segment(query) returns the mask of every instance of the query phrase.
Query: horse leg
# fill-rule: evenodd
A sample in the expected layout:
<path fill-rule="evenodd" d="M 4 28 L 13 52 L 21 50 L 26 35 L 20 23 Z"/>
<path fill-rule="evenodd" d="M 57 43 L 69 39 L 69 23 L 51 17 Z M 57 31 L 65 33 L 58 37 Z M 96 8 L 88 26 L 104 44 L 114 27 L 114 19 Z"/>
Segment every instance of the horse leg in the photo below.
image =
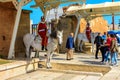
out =
<path fill-rule="evenodd" d="M 78 38 L 77 50 L 78 51 L 80 51 L 80 42 Z"/>
<path fill-rule="evenodd" d="M 27 45 L 26 48 L 26 57 L 29 58 L 30 58 L 31 48 L 30 50 L 30 45 Z"/>
<path fill-rule="evenodd" d="M 27 47 L 26 50 L 26 57 L 29 58 L 29 47 Z"/>
<path fill-rule="evenodd" d="M 38 49 L 35 53 L 35 58 L 39 58 L 39 52 Z"/>
<path fill-rule="evenodd" d="M 50 63 L 53 56 L 53 53 L 55 52 L 51 52 L 50 55 L 49 59 L 50 57 L 49 61 L 49 65 L 51 69 L 52 67 L 51 63 Z"/>
<path fill-rule="evenodd" d="M 58 55 L 59 53 L 59 47 L 58 45 L 54 52 L 55 55 Z"/>
<path fill-rule="evenodd" d="M 46 61 L 46 65 L 48 69 L 53 67 L 51 65 L 50 62 L 51 53 L 49 52 L 48 51 Z"/>
<path fill-rule="evenodd" d="M 57 45 L 57 49 L 56 47 L 57 50 L 58 55 L 59 53 L 59 45 Z"/>
<path fill-rule="evenodd" d="M 80 44 L 80 51 L 83 51 L 83 41 L 81 39 Z"/>

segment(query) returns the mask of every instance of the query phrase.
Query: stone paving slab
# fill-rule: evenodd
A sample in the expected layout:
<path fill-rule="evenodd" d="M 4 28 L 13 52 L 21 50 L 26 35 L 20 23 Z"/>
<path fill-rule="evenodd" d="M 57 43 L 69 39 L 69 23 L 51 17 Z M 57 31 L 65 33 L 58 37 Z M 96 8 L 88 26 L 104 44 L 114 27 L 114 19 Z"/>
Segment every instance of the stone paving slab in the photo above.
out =
<path fill-rule="evenodd" d="M 100 66 L 98 65 L 103 66 L 107 66 L 109 65 L 105 65 L 101 64 L 100 60 L 101 62 L 101 56 L 99 56 L 99 59 L 95 59 L 94 54 L 89 55 L 87 54 L 79 53 L 75 53 L 74 55 L 74 59 L 69 61 L 70 60 L 66 60 L 66 54 L 64 53 L 65 54 L 61 54 L 53 55 L 53 56 L 51 61 L 54 62 L 61 63 L 65 63 L 78 64 L 84 64 L 93 65 Z M 40 57 L 39 56 L 40 61 L 45 61 L 44 53 L 45 54 L 47 53 L 44 52 L 40 53 L 42 52 L 39 53 Z"/>
<path fill-rule="evenodd" d="M 54 56 L 56 57 L 53 56 L 52 62 L 63 63 L 68 64 L 66 63 L 75 64 L 80 64 L 91 65 L 100 66 L 104 66 L 111 67 L 111 71 L 110 71 L 102 77 L 101 76 L 100 80 L 120 80 L 120 55 L 118 58 L 118 66 L 112 66 L 109 64 L 104 64 L 100 62 L 101 60 L 101 56 L 99 56 L 99 59 L 95 59 L 94 56 L 95 55 L 91 55 L 78 53 L 76 54 L 74 54 L 74 60 L 68 61 L 66 59 L 66 54 L 58 55 L 60 56 Z"/>
<path fill-rule="evenodd" d="M 113 66 L 112 65 L 112 70 L 110 71 L 101 78 L 100 80 L 120 80 L 120 67 L 118 66 L 119 67 Z"/>
<path fill-rule="evenodd" d="M 72 74 L 58 72 L 56 72 L 58 73 L 49 71 L 45 72 L 47 71 L 42 71 L 38 70 L 34 72 L 29 73 L 22 75 L 17 76 L 13 78 L 7 80 L 120 80 L 120 66 L 112 66 L 108 65 L 105 65 L 100 63 L 101 59 L 101 57 L 98 58 L 100 59 L 96 59 L 95 60 L 94 55 L 82 54 L 76 53 L 78 54 L 74 54 L 74 60 L 68 61 L 66 59 L 66 54 L 54 55 L 52 59 L 52 62 L 63 63 L 68 64 L 66 63 L 75 64 L 83 64 L 88 65 L 103 66 L 109 66 L 111 67 L 111 71 L 110 71 L 103 76 L 99 76 L 87 75 L 83 75 L 79 74 L 81 75 L 76 74 L 70 75 Z M 46 53 L 40 53 L 40 61 L 45 61 L 45 59 L 44 54 Z M 119 63 L 119 65 L 120 65 L 120 57 L 118 61 Z M 18 62 L 19 64 L 19 61 Z"/>
<path fill-rule="evenodd" d="M 14 77 L 15 78 L 7 79 L 8 80 L 99 80 L 101 76 L 93 76 L 89 75 L 91 76 L 87 75 L 82 75 L 67 73 L 55 72 L 51 72 L 47 71 L 49 72 L 43 71 L 37 70 L 39 71 L 37 71 L 30 73 L 29 73 L 22 75 Z"/>

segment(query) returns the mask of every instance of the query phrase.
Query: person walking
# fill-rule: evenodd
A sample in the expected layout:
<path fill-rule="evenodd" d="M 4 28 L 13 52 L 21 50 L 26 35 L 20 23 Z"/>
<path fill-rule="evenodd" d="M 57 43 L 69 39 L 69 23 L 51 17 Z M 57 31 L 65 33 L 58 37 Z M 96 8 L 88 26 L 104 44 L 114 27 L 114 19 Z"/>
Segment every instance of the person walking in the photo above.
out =
<path fill-rule="evenodd" d="M 117 46 L 117 40 L 114 34 L 109 35 L 111 36 L 111 44 L 110 48 L 111 54 L 111 65 L 113 66 L 114 65 L 118 65 L 117 57 L 118 53 L 117 55 L 118 51 Z"/>
<path fill-rule="evenodd" d="M 98 33 L 98 34 L 95 38 L 94 44 L 96 44 L 96 48 L 95 59 L 98 59 L 98 53 L 102 44 L 102 38 L 100 33 Z"/>
<path fill-rule="evenodd" d="M 42 50 L 44 50 L 44 48 L 47 52 L 47 45 L 48 41 L 47 32 L 47 25 L 46 25 L 44 16 L 42 16 L 41 19 L 41 21 L 38 25 L 38 33 L 42 39 L 41 46 L 42 44 Z"/>
<path fill-rule="evenodd" d="M 65 59 L 69 60 L 72 60 L 73 58 L 74 45 L 74 37 L 73 39 L 74 34 L 72 33 L 71 32 L 67 39 L 66 45 L 67 51 L 67 58 Z"/>
<path fill-rule="evenodd" d="M 101 62 L 104 63 L 105 59 L 104 61 L 105 57 L 105 55 L 107 50 L 107 46 L 105 44 L 107 39 L 107 35 L 105 31 L 104 34 L 100 37 L 102 37 L 102 43 L 100 47 L 100 51 L 101 51 L 102 58 Z"/>
<path fill-rule="evenodd" d="M 107 34 L 107 39 L 105 44 L 106 48 L 105 59 L 104 61 L 105 63 L 110 62 L 110 52 L 111 40 L 110 34 Z"/>

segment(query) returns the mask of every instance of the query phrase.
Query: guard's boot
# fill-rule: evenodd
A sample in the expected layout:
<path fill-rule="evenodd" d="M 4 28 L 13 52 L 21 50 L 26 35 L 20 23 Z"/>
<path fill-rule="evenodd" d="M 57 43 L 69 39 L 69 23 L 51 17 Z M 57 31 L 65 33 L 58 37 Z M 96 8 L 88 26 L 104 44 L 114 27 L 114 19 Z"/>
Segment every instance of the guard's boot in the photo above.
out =
<path fill-rule="evenodd" d="M 45 47 L 46 52 L 47 50 L 47 48 Z"/>
<path fill-rule="evenodd" d="M 42 46 L 42 50 L 44 50 L 44 46 Z"/>

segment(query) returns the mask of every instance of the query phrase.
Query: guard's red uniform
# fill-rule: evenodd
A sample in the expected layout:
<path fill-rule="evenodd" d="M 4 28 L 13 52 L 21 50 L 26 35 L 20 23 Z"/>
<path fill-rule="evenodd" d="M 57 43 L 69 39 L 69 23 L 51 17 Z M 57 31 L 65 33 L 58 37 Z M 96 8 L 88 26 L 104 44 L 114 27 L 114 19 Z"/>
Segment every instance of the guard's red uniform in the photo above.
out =
<path fill-rule="evenodd" d="M 91 41 L 91 33 L 92 31 L 90 27 L 87 27 L 86 30 L 86 34 L 87 38 L 89 41 L 90 43 Z"/>
<path fill-rule="evenodd" d="M 41 36 L 42 40 L 42 44 L 41 42 L 42 46 L 47 46 L 48 38 L 46 35 L 47 33 L 47 27 L 45 22 L 42 22 L 38 24 L 38 34 Z"/>

